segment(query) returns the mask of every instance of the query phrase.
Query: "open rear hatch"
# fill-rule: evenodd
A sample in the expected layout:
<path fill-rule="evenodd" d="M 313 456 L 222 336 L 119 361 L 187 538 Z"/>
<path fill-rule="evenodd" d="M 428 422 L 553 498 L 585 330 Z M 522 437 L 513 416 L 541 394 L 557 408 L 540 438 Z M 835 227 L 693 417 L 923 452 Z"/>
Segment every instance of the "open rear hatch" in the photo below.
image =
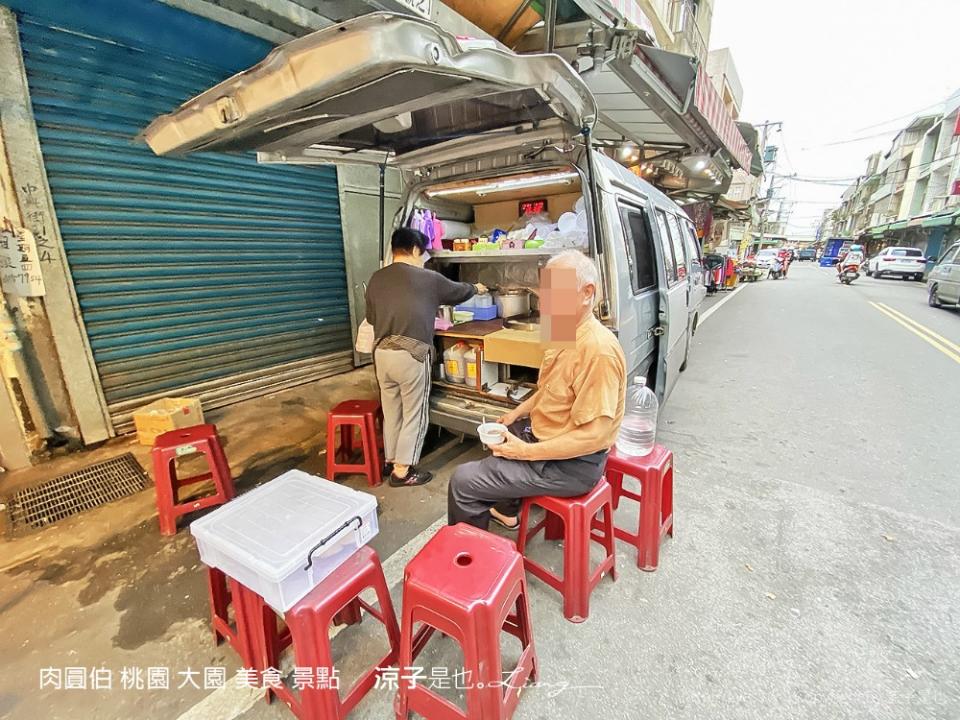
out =
<path fill-rule="evenodd" d="M 257 150 L 264 159 L 291 162 L 375 162 L 407 167 L 429 165 L 433 150 L 445 144 L 460 156 L 475 156 L 485 137 L 502 142 L 505 136 L 542 133 L 545 125 L 561 127 L 568 136 L 592 125 L 596 116 L 596 101 L 579 75 L 558 55 L 520 55 L 471 40 L 460 40 L 427 20 L 376 12 L 330 27 L 275 48 L 264 60 L 188 101 L 173 112 L 156 118 L 142 134 L 156 155 L 200 151 Z"/>

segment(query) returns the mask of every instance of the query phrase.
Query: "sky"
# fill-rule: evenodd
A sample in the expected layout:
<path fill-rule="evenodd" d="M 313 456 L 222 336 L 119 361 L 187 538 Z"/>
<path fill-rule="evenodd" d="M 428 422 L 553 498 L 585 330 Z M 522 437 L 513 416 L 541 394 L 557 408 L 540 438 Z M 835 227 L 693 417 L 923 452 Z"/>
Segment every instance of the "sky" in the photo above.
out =
<path fill-rule="evenodd" d="M 887 152 L 894 135 L 916 115 L 933 113 L 960 85 L 960 0 L 714 0 L 713 24 L 709 41 L 711 49 L 730 47 L 745 92 L 739 120 L 751 122 L 782 121 L 782 132 L 772 132 L 767 143 L 779 146 L 777 172 L 812 179 L 832 178 L 850 179 L 865 172 L 867 155 L 876 151 Z M 785 182 L 781 193 L 792 206 L 788 235 L 814 236 L 823 209 L 838 206 L 845 183 L 837 179 L 837 185 Z"/>

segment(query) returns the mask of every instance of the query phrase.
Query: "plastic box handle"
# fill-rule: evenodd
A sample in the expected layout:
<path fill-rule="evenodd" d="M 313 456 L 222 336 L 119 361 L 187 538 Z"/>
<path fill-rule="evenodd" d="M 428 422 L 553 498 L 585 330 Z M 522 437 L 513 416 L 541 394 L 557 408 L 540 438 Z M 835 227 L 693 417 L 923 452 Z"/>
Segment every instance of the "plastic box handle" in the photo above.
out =
<path fill-rule="evenodd" d="M 305 571 L 311 569 L 313 562 L 312 554 L 322 547 L 347 528 L 355 521 L 358 523 L 355 529 L 359 529 L 363 524 L 363 520 L 361 516 L 357 515 L 349 519 L 334 531 L 317 543 L 308 553 L 308 561 L 304 569 Z"/>

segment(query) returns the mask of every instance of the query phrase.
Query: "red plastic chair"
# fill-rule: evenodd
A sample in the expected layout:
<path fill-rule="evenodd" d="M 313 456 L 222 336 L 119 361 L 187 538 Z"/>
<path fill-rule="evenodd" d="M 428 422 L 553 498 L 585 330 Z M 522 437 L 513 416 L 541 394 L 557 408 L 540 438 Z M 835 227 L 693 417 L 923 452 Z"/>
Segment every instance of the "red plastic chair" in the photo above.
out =
<path fill-rule="evenodd" d="M 522 558 L 511 541 L 464 524 L 442 528 L 407 565 L 404 578 L 399 667 L 400 681 L 396 704 L 396 719 L 406 720 L 411 712 L 432 720 L 458 719 L 507 720 L 518 706 L 521 687 L 537 676 L 538 662 L 534 646 Z M 415 682 L 413 661 L 436 630 L 459 642 L 463 650 L 466 685 L 466 715 L 454 704 Z M 523 649 L 516 667 L 507 680 L 502 677 L 500 637 L 503 630 L 520 639 Z M 424 625 L 414 637 L 413 630 L 419 622 Z"/>
<path fill-rule="evenodd" d="M 606 478 L 613 488 L 615 509 L 619 506 L 620 500 L 626 498 L 636 501 L 640 504 L 638 527 L 634 533 L 620 528 L 615 529 L 616 537 L 634 546 L 638 552 L 637 564 L 640 569 L 653 572 L 658 567 L 660 546 L 665 535 L 673 536 L 673 456 L 671 451 L 656 444 L 651 453 L 645 456 L 629 456 L 620 454 L 615 450 L 611 451 L 606 464 Z M 625 475 L 639 480 L 641 487 L 639 494 L 623 489 L 623 479 Z"/>
<path fill-rule="evenodd" d="M 563 597 L 564 616 L 571 622 L 582 622 L 588 618 L 590 593 L 608 571 L 615 582 L 617 576 L 613 519 L 612 493 L 609 485 L 602 477 L 593 490 L 581 496 L 566 498 L 547 496 L 537 496 L 524 499 L 522 506 L 518 539 L 518 549 L 523 554 L 526 570 L 560 592 Z M 548 569 L 526 556 L 527 542 L 544 529 L 547 540 L 564 538 L 563 553 L 563 576 L 559 577 Z M 601 543 L 605 551 L 605 559 L 591 572 L 590 545 L 592 541 Z M 546 512 L 545 518 L 528 530 L 530 509 L 534 506 L 542 507 Z M 602 521 L 595 517 L 602 512 Z"/>
<path fill-rule="evenodd" d="M 352 400 L 339 403 L 329 412 L 327 420 L 327 479 L 333 481 L 338 473 L 365 474 L 370 487 L 382 484 L 380 448 L 381 444 L 378 438 L 377 427 L 382 418 L 382 411 L 380 403 L 374 400 Z M 356 431 L 359 431 L 362 459 L 361 463 L 352 463 L 352 456 L 356 449 L 354 443 Z M 338 433 L 340 437 L 339 448 L 335 445 Z"/>
<path fill-rule="evenodd" d="M 218 436 L 216 427 L 211 424 L 203 424 L 164 433 L 158 436 L 151 452 L 153 463 L 159 526 L 162 535 L 174 535 L 176 531 L 176 521 L 179 516 L 198 510 L 223 504 L 234 498 L 235 490 L 228 463 Z M 185 478 L 178 478 L 176 472 L 176 459 L 200 453 L 206 458 L 208 472 Z M 215 491 L 213 495 L 184 502 L 179 499 L 179 488 L 210 479 L 214 481 Z"/>
<path fill-rule="evenodd" d="M 312 670 L 315 675 L 304 678 L 298 693 L 284 684 L 268 688 L 268 692 L 276 695 L 287 705 L 296 717 L 302 720 L 342 720 L 375 685 L 377 677 L 382 671 L 397 662 L 400 634 L 389 592 L 378 556 L 373 549 L 364 545 L 285 613 L 285 621 L 291 635 L 295 659 L 295 667 Z M 330 680 L 336 677 L 329 635 L 329 627 L 345 617 L 352 617 L 360 607 L 385 625 L 390 646 L 387 654 L 357 680 L 342 699 L 338 687 Z M 268 656 L 269 647 L 261 635 L 258 639 L 260 654 L 269 667 L 279 667 L 277 658 Z M 359 597 L 366 589 L 373 589 L 377 597 L 379 609 Z"/>

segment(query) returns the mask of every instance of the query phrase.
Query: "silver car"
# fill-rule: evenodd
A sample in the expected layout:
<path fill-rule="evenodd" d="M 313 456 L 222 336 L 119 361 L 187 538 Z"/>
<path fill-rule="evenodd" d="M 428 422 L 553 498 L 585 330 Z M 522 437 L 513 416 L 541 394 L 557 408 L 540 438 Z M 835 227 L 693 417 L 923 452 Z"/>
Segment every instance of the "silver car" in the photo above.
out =
<path fill-rule="evenodd" d="M 960 242 L 954 242 L 940 258 L 935 266 L 929 273 L 927 283 L 929 305 L 933 307 L 951 306 L 956 307 L 960 306 Z"/>

